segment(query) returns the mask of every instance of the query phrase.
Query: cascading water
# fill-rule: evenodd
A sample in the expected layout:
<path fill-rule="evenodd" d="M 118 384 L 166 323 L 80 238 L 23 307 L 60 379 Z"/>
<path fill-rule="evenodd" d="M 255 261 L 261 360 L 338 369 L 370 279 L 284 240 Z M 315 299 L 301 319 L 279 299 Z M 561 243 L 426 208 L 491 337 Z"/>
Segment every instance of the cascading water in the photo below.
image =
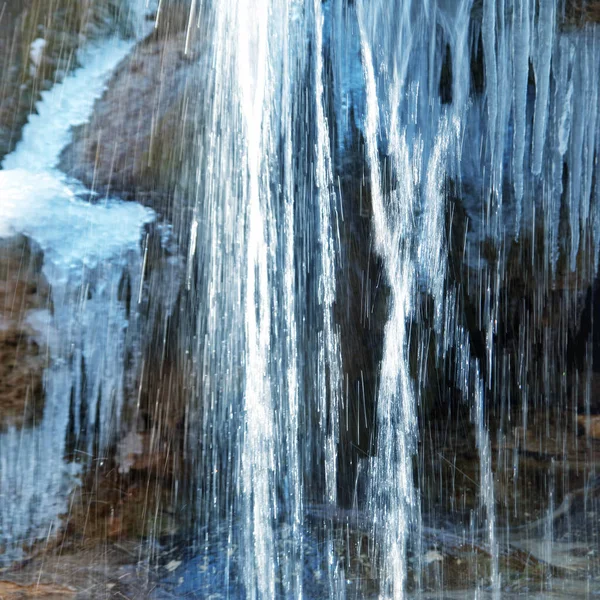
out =
<path fill-rule="evenodd" d="M 597 74 L 591 67 L 596 30 L 590 27 L 582 33 L 559 32 L 556 20 L 562 8 L 551 1 L 536 8 L 530 2 L 484 2 L 482 6 L 467 0 L 455 3 L 325 3 L 329 34 L 324 37 L 321 2 L 287 11 L 264 2 L 252 6 L 252 14 L 270 16 L 240 36 L 255 43 L 234 48 L 249 62 L 243 69 L 240 95 L 244 148 L 253 160 L 235 162 L 249 191 L 239 210 L 250 212 L 245 230 L 249 265 L 236 286 L 245 298 L 246 367 L 244 433 L 241 440 L 243 495 L 250 534 L 244 547 L 253 547 L 247 579 L 250 595 L 273 594 L 273 565 L 277 564 L 275 512 L 288 510 L 272 495 L 287 476 L 273 467 L 276 457 L 284 456 L 269 419 L 276 407 L 286 415 L 289 410 L 273 397 L 274 380 L 264 384 L 265 365 L 285 353 L 280 341 L 260 328 L 277 328 L 271 320 L 280 316 L 268 296 L 281 288 L 267 259 L 278 243 L 267 234 L 278 221 L 268 208 L 277 196 L 256 182 L 260 160 L 284 165 L 284 178 L 291 172 L 289 153 L 303 152 L 302 139 L 280 132 L 284 144 L 264 144 L 283 122 L 291 129 L 288 113 L 297 80 L 311 80 L 315 95 L 314 123 L 293 123 L 315 146 L 314 171 L 292 172 L 295 184 L 309 176 L 319 202 L 317 260 L 321 265 L 318 297 L 323 319 L 317 345 L 317 406 L 324 453 L 326 502 L 336 505 L 336 468 L 342 410 L 339 393 L 345 378 L 338 369 L 339 343 L 331 311 L 336 293 L 333 251 L 339 242 L 336 235 L 335 161 L 346 153 L 352 129 L 347 110 L 351 109 L 364 139 L 369 170 L 374 248 L 382 259 L 390 296 L 377 398 L 377 441 L 370 469 L 369 501 L 365 507 L 373 520 L 383 595 L 400 598 L 406 592 L 408 540 L 420 539 L 419 508 L 411 463 L 418 439 L 417 404 L 426 382 L 414 381 L 410 363 L 410 323 L 423 296 L 431 296 L 438 361 L 455 360 L 457 387 L 471 404 L 481 471 L 481 518 L 492 555 L 491 587 L 498 595 L 500 587 L 492 452 L 485 407 L 491 401 L 496 367 L 495 344 L 502 265 L 490 268 L 478 258 L 471 258 L 481 270 L 476 284 L 485 298 L 479 318 L 487 349 L 483 355 L 471 355 L 472 339 L 454 313 L 465 309 L 460 298 L 469 284 L 454 282 L 447 268 L 449 241 L 447 196 L 452 186 L 461 196 L 473 226 L 464 241 L 468 251 L 485 238 L 502 249 L 505 236 L 531 237 L 536 208 L 524 198 L 544 198 L 537 210 L 548 216 L 544 252 L 556 269 L 560 199 L 563 185 L 548 185 L 552 171 L 543 155 L 556 147 L 561 161 L 569 151 L 577 189 L 569 187 L 567 202 L 572 233 L 569 254 L 572 269 L 579 247 L 579 223 L 588 224 L 597 131 L 595 112 L 582 101 L 577 111 L 579 127 L 589 113 L 590 130 L 571 133 L 572 108 L 554 108 L 556 103 L 573 102 L 572 85 L 586 86 L 578 96 L 596 108 Z M 268 30 L 274 15 L 282 15 L 280 31 L 287 31 L 290 14 L 303 21 L 313 61 L 302 62 L 295 79 L 280 64 L 303 56 L 305 40 L 298 34 L 296 48 L 278 46 L 278 37 Z M 325 108 L 324 61 L 332 61 L 332 99 L 337 131 L 333 135 Z M 301 374 L 315 358 L 301 346 L 294 352 Z M 297 483 L 288 490 L 301 507 L 306 488 Z M 272 172 L 263 172 L 260 184 L 278 188 Z M 475 68 L 485 68 L 485 82 L 474 85 Z M 306 220 L 286 223 L 310 235 Z M 309 264 L 289 261 L 286 268 L 304 270 Z M 550 77 L 564 77 L 551 94 Z M 533 93 L 530 84 L 530 61 L 536 78 Z M 582 57 L 577 68 L 570 68 L 578 51 Z M 254 128 L 262 124 L 262 146 Z M 299 206 L 305 197 L 297 192 L 293 200 Z M 303 339 L 287 338 L 287 348 Z M 248 452 L 252 467 L 243 466 Z M 342 594 L 334 584 L 329 594 Z M 585 161 L 577 150 L 584 144 Z M 258 396 L 260 405 L 247 404 Z M 271 102 L 283 95 L 275 108 Z"/>
<path fill-rule="evenodd" d="M 194 525 L 193 552 L 204 557 L 192 576 L 183 559 L 167 563 L 173 593 L 252 598 L 424 597 L 448 584 L 448 571 L 469 560 L 475 565 L 468 591 L 497 598 L 517 585 L 509 567 L 527 554 L 555 568 L 556 497 L 569 499 L 569 477 L 595 482 L 594 444 L 580 442 L 572 428 L 592 429 L 591 298 L 598 266 L 600 99 L 600 25 L 578 21 L 577 3 L 561 0 L 232 0 L 186 3 L 184 60 L 194 64 L 196 81 L 189 84 L 207 99 L 196 111 L 197 129 L 185 153 L 181 188 L 187 196 L 175 231 L 187 261 L 180 299 L 180 347 L 188 372 L 183 452 L 191 482 L 185 509 Z M 65 458 L 69 423 L 82 433 L 75 446 L 84 454 L 109 453 L 130 395 L 126 376 L 140 371 L 135 361 L 145 328 L 142 313 L 121 294 L 124 278 L 140 304 L 146 267 L 139 249 L 141 231 L 156 215 L 136 204 L 86 204 L 76 196 L 86 190 L 54 169 L 72 126 L 85 121 L 110 72 L 132 45 L 112 40 L 82 59 L 83 66 L 44 96 L 16 151 L 5 159 L 0 176 L 2 227 L 27 233 L 43 249 L 54 309 L 46 318 L 50 364 L 45 374 L 45 418 L 33 429 L 0 433 L 0 539 L 17 548 L 23 536 L 37 537 L 57 524 L 78 470 Z M 527 526 L 519 521 L 528 468 L 551 455 L 551 465 L 538 477 L 543 498 Z M 566 459 L 570 436 L 584 448 L 583 467 Z M 201 60 L 195 56 L 195 29 L 207 37 Z M 457 464 L 460 451 L 471 456 L 468 467 Z M 462 477 L 474 498 L 454 487 Z M 133 2 L 134 14 L 144 14 L 144 2 Z M 555 474 L 558 459 L 564 461 L 562 479 Z M 594 506 L 586 486 L 583 507 Z M 170 14 L 160 2 L 155 17 Z"/>
<path fill-rule="evenodd" d="M 201 173 L 207 173 L 197 206 L 206 235 L 199 260 L 202 303 L 209 308 L 200 325 L 199 339 L 208 341 L 209 354 L 199 348 L 205 362 L 201 394 L 206 398 L 219 398 L 217 411 L 238 423 L 230 431 L 222 457 L 208 456 L 203 478 L 236 490 L 236 496 L 213 496 L 213 506 L 225 500 L 233 519 L 230 525 L 241 545 L 244 578 L 248 597 L 274 597 L 280 588 L 293 597 L 302 597 L 304 482 L 309 470 L 320 475 L 324 502 L 336 503 L 337 417 L 340 400 L 340 348 L 333 317 L 335 289 L 334 225 L 336 198 L 334 192 L 328 128 L 323 106 L 322 41 L 323 18 L 318 2 L 304 13 L 300 2 L 245 2 L 215 5 L 207 18 L 218 28 L 213 50 L 215 102 L 210 111 L 209 147 Z M 308 19 L 313 23 L 315 52 L 314 98 L 296 99 L 305 79 L 309 80 L 308 64 L 297 51 L 304 44 Z M 309 141 L 298 120 L 303 109 L 316 114 L 314 151 L 307 146 L 298 157 L 297 147 Z M 203 411 L 207 436 L 215 440 L 225 423 L 205 403 Z M 330 539 L 329 543 L 330 589 L 338 586 Z M 209 349 L 221 338 L 227 347 L 225 362 Z M 304 179 L 303 170 L 314 160 L 314 183 Z M 318 300 L 307 307 L 301 303 L 302 294 L 315 294 Z M 314 346 L 314 360 L 302 351 L 302 342 Z M 316 404 L 302 408 L 301 397 L 313 397 Z M 311 452 L 301 449 L 303 434 L 310 440 Z M 235 470 L 223 479 L 215 473 L 222 468 Z M 304 228 L 308 236 L 299 248 L 298 235 Z M 231 46 L 224 42 L 234 30 L 236 43 Z M 316 280 L 309 280 L 307 269 L 314 269 Z M 308 328 L 306 319 L 317 326 L 317 331 Z"/>

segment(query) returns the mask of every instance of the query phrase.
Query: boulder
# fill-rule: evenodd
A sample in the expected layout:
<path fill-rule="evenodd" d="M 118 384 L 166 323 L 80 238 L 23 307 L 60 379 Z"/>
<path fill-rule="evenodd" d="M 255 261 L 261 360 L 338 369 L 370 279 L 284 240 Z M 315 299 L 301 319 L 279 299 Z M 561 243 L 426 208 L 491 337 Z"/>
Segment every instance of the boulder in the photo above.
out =
<path fill-rule="evenodd" d="M 115 72 L 104 95 L 96 104 L 93 116 L 89 123 L 75 129 L 72 143 L 63 151 L 60 167 L 69 175 L 83 182 L 95 196 L 103 197 L 110 196 L 137 201 L 151 207 L 170 222 L 181 207 L 174 205 L 186 154 L 193 145 L 198 133 L 198 114 L 199 96 L 196 90 L 199 61 L 204 54 L 201 41 L 189 34 L 185 25 L 186 10 L 182 4 L 181 11 L 169 17 L 163 16 L 153 34 L 143 41 Z"/>

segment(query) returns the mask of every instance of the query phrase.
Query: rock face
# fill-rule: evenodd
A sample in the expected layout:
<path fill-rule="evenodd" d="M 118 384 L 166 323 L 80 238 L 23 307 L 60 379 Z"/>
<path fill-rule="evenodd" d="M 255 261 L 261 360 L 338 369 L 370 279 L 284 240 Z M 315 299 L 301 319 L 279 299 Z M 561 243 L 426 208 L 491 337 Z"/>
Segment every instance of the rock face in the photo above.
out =
<path fill-rule="evenodd" d="M 23 59 L 24 30 L 25 14 L 33 3 L 29 0 L 10 0 L 3 4 L 0 19 L 0 71 L 2 75 L 0 79 L 0 160 L 14 147 L 20 129 L 26 118 L 26 111 L 23 115 L 27 96 L 21 86 L 25 77 Z"/>
<path fill-rule="evenodd" d="M 568 0 L 565 4 L 565 20 L 567 24 L 582 25 L 586 23 L 600 23 L 600 2 L 597 0 Z"/>
<path fill-rule="evenodd" d="M 41 254 L 25 236 L 21 235 L 0 240 L 0 429 L 9 425 L 27 424 L 38 419 L 43 407 L 43 373 L 47 360 L 40 334 L 36 331 L 35 317 L 38 312 L 47 308 L 49 300 L 49 287 L 41 271 L 43 258 Z"/>
<path fill-rule="evenodd" d="M 60 81 L 68 72 L 77 66 L 76 51 L 84 40 L 96 37 L 114 29 L 115 22 L 120 23 L 123 33 L 128 33 L 130 21 L 127 14 L 122 14 L 122 3 L 117 0 L 56 0 L 52 2 L 45 0 L 7 0 L 0 5 L 0 161 L 13 150 L 20 137 L 22 128 L 40 96 L 41 92 L 50 88 L 56 81 Z"/>
<path fill-rule="evenodd" d="M 189 36 L 184 26 L 186 11 L 182 5 L 181 12 L 163 19 L 153 34 L 138 46 L 116 71 L 103 98 L 96 104 L 94 114 L 89 123 L 75 130 L 72 144 L 62 153 L 61 169 L 83 182 L 86 186 L 101 197 L 109 195 L 138 201 L 153 208 L 170 222 L 178 208 L 173 203 L 180 180 L 186 151 L 191 147 L 197 134 L 197 95 L 190 89 L 202 50 L 200 41 Z"/>

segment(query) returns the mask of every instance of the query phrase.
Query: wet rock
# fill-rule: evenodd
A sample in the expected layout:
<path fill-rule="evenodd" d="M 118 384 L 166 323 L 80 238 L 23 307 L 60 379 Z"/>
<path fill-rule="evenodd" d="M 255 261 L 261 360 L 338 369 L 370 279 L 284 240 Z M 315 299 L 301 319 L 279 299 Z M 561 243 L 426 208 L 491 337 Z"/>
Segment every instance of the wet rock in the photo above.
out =
<path fill-rule="evenodd" d="M 69 587 L 50 584 L 39 583 L 25 584 L 20 584 L 9 581 L 0 581 L 0 598 L 7 600 L 24 600 L 28 598 L 41 597 L 50 600 L 59 600 L 65 598 L 69 598 L 74 596 L 75 590 Z"/>
<path fill-rule="evenodd" d="M 576 418 L 578 423 L 584 430 L 586 436 L 595 440 L 600 440 L 600 416 L 596 415 L 592 416 L 580 415 Z"/>
<path fill-rule="evenodd" d="M 122 33 L 128 33 L 128 15 L 121 14 L 122 8 L 117 0 L 86 0 L 82 1 L 64 0 L 49 2 L 42 0 L 9 0 L 0 6 L 0 161 L 14 149 L 21 135 L 21 131 L 40 96 L 41 92 L 48 89 L 77 66 L 76 51 L 84 41 L 104 34 L 118 22 L 122 23 Z"/>
<path fill-rule="evenodd" d="M 33 598 L 42 598 L 46 600 L 102 600 L 115 599 L 146 600 L 157 585 L 151 566 L 139 559 L 141 553 L 144 549 L 138 544 L 122 541 L 108 545 L 104 542 L 73 552 L 67 542 L 59 548 L 47 549 L 26 563 L 1 575 L 5 588 L 0 583 L 0 597 L 7 600 L 23 600 Z"/>
<path fill-rule="evenodd" d="M 141 372 L 131 374 L 135 381 L 130 390 L 136 397 L 122 414 L 123 436 L 105 456 L 97 457 L 96 468 L 84 475 L 82 488 L 73 495 L 74 510 L 65 531 L 65 539 L 70 540 L 75 548 L 105 539 L 118 540 L 143 539 L 172 533 L 178 527 L 165 507 L 170 504 L 174 485 L 181 495 L 187 479 L 182 471 L 185 409 L 193 383 L 182 348 L 180 320 L 186 318 L 181 309 L 181 253 L 186 251 L 175 244 L 177 223 L 186 220 L 177 201 L 186 195 L 181 191 L 181 172 L 184 159 L 197 134 L 196 105 L 200 99 L 190 88 L 202 47 L 194 29 L 188 32 L 189 1 L 166 3 L 161 10 L 153 33 L 138 45 L 116 70 L 102 99 L 97 102 L 90 122 L 74 131 L 73 143 L 62 153 L 61 168 L 84 183 L 92 192 L 89 199 L 110 196 L 136 200 L 155 209 L 162 219 L 147 228 L 142 243 L 144 263 L 142 289 L 134 289 L 126 277 L 120 284 L 120 297 L 128 307 L 134 306 L 142 329 L 140 353 Z M 158 515 L 162 515 L 152 521 L 148 515 Z"/>
<path fill-rule="evenodd" d="M 72 494 L 69 514 L 64 516 L 64 527 L 57 539 L 58 543 L 75 552 L 81 549 L 90 549 L 103 540 L 110 540 L 114 542 L 159 543 L 179 533 L 184 521 L 176 506 L 173 474 L 181 457 L 161 445 L 157 448 L 148 447 L 146 455 L 140 456 L 128 473 L 119 472 L 120 466 L 111 458 L 97 459 L 93 468 L 86 473 L 82 480 L 82 485 Z"/>
<path fill-rule="evenodd" d="M 92 119 L 89 123 L 75 130 L 73 143 L 64 150 L 61 160 L 61 168 L 70 175 L 78 179 L 100 197 L 111 196 L 136 200 L 153 208 L 171 222 L 181 207 L 172 206 L 180 183 L 184 159 L 198 134 L 198 118 L 196 112 L 198 95 L 191 85 L 198 68 L 199 58 L 202 54 L 202 41 L 197 39 L 195 27 L 189 34 L 185 27 L 187 13 L 185 2 L 179 9 L 170 8 L 171 12 L 160 17 L 155 33 L 141 43 L 116 71 L 102 99 L 97 102 Z"/>
<path fill-rule="evenodd" d="M 43 373 L 48 360 L 44 347 L 43 336 L 37 324 L 40 311 L 47 310 L 49 303 L 49 287 L 41 271 L 43 258 L 41 253 L 27 237 L 19 235 L 11 238 L 0 239 L 0 427 L 30 423 L 40 417 L 43 406 Z"/>
<path fill-rule="evenodd" d="M 339 329 L 345 387 L 343 393 L 346 404 L 340 418 L 340 450 L 338 466 L 338 490 L 340 501 L 344 506 L 352 506 L 354 502 L 366 500 L 367 459 L 374 453 L 376 409 L 376 395 L 383 344 L 383 327 L 387 320 L 389 290 L 383 271 L 383 264 L 374 251 L 371 236 L 372 209 L 370 183 L 363 175 L 364 140 L 356 127 L 353 131 L 352 144 L 339 158 L 341 210 L 337 224 L 340 235 L 340 258 L 337 275 L 337 293 L 335 316 Z"/>
<path fill-rule="evenodd" d="M 0 20 L 0 71 L 2 75 L 0 82 L 0 159 L 12 149 L 18 137 L 18 132 L 25 121 L 27 115 L 25 90 L 21 87 L 25 77 L 22 50 L 24 35 L 24 26 L 25 12 L 33 5 L 33 0 L 25 1 L 13 0 L 3 4 Z"/>
<path fill-rule="evenodd" d="M 115 72 L 104 95 L 96 104 L 90 122 L 74 130 L 73 141 L 61 155 L 61 168 L 92 190 L 91 199 L 108 196 L 137 201 L 157 211 L 160 223 L 149 228 L 143 242 L 145 259 L 143 291 L 137 306 L 144 331 L 142 338 L 142 371 L 136 383 L 137 409 L 124 418 L 130 425 L 130 432 L 119 446 L 119 468 L 125 473 L 163 473 L 161 453 L 165 449 L 181 458 L 185 441 L 184 422 L 194 384 L 194 366 L 189 365 L 189 340 L 184 337 L 194 329 L 193 320 L 197 306 L 182 285 L 182 256 L 186 256 L 185 235 L 179 235 L 180 229 L 189 229 L 189 208 L 195 196 L 187 182 L 195 180 L 195 172 L 190 175 L 184 171 L 194 161 L 189 158 L 199 137 L 199 111 L 204 105 L 199 89 L 198 77 L 204 42 L 195 26 L 190 29 L 190 1 L 178 0 L 161 6 L 154 32 L 139 44 Z M 179 244 L 165 244 L 165 235 Z M 139 443 L 145 448 L 140 454 L 134 446 Z M 138 294 L 124 285 L 125 294 Z M 150 442 L 148 457 L 144 455 Z"/>
<path fill-rule="evenodd" d="M 600 23 L 600 2 L 597 0 L 568 0 L 565 4 L 564 19 L 564 24 L 569 25 L 583 25 L 587 23 Z"/>

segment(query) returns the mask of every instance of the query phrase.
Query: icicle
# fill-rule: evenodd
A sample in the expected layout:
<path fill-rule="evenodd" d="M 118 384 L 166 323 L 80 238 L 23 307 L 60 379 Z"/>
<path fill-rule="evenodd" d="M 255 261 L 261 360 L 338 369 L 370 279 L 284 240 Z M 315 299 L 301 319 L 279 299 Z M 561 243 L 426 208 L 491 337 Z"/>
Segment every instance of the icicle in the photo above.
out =
<path fill-rule="evenodd" d="M 389 316 L 385 329 L 377 412 L 378 434 L 378 455 L 373 459 L 369 499 L 374 517 L 376 535 L 381 537 L 383 566 L 382 573 L 382 591 L 393 598 L 403 598 L 406 577 L 406 549 L 408 532 L 418 513 L 413 481 L 411 458 L 414 451 L 416 429 L 415 402 L 408 364 L 406 321 L 412 310 L 412 298 L 414 282 L 414 265 L 402 241 L 410 239 L 410 223 L 396 218 L 412 213 L 409 204 L 416 197 L 410 193 L 414 169 L 408 169 L 407 147 L 396 131 L 391 132 L 390 143 L 396 167 L 402 169 L 396 174 L 403 183 L 389 212 L 384 204 L 386 200 L 381 186 L 378 147 L 379 109 L 373 57 L 365 25 L 365 6 L 361 0 L 357 8 L 367 100 L 365 135 L 370 172 L 375 248 L 384 261 L 387 281 L 392 290 Z M 401 67 L 390 76 L 391 87 L 389 97 L 392 108 L 391 123 L 396 126 L 397 109 L 403 80 Z M 398 25 L 401 31 L 411 23 L 403 21 L 410 16 L 405 12 Z"/>
<path fill-rule="evenodd" d="M 585 121 L 582 160 L 581 203 L 580 218 L 583 231 L 589 231 L 589 223 L 590 207 L 593 202 L 594 161 L 596 160 L 596 153 L 600 148 L 597 142 L 597 133 L 600 122 L 598 118 L 598 104 L 600 97 L 600 35 L 597 29 L 592 32 L 587 32 L 582 49 L 584 53 L 582 67 L 586 90 L 583 92 Z"/>
<path fill-rule="evenodd" d="M 268 200 L 266 194 L 269 188 L 263 168 L 263 127 L 268 128 L 270 123 L 268 90 L 269 56 L 268 48 L 269 30 L 269 6 L 267 2 L 254 3 L 249 0 L 240 0 L 234 14 L 238 21 L 235 29 L 238 33 L 237 64 L 237 81 L 243 125 L 243 176 L 246 180 L 244 192 L 246 201 L 245 278 L 246 285 L 244 307 L 246 347 L 245 354 L 244 423 L 241 472 L 245 518 L 245 581 L 249 598 L 275 598 L 275 543 L 273 527 L 275 512 L 272 483 L 275 466 L 275 437 L 271 382 L 268 373 L 271 336 L 271 290 L 269 285 L 268 242 Z"/>
<path fill-rule="evenodd" d="M 530 19 L 529 0 L 515 0 L 513 6 L 513 26 L 514 30 L 513 39 L 514 88 L 513 109 L 514 113 L 513 152 L 513 173 L 516 202 L 516 230 L 518 236 L 522 210 L 522 203 L 524 191 L 524 164 L 526 129 L 527 93 L 529 69 Z"/>
<path fill-rule="evenodd" d="M 555 0 L 540 0 L 537 28 L 537 42 L 533 57 L 533 63 L 535 74 L 536 96 L 533 134 L 532 171 L 534 175 L 540 175 L 542 167 L 542 162 L 548 117 L 549 103 L 550 74 L 552 51 L 554 39 L 555 17 Z"/>
<path fill-rule="evenodd" d="M 419 265 L 429 280 L 429 288 L 435 301 L 436 312 L 435 321 L 435 332 L 441 332 L 441 324 L 445 275 L 445 244 L 444 235 L 445 231 L 444 218 L 445 198 L 444 181 L 446 173 L 445 164 L 447 157 L 449 145 L 453 138 L 449 123 L 444 118 L 439 125 L 439 130 L 436 136 L 433 149 L 426 168 L 424 201 L 425 205 L 419 251 Z"/>
<path fill-rule="evenodd" d="M 558 52 L 560 57 L 560 61 L 556 87 L 556 102 L 559 113 L 558 126 L 558 150 L 561 156 L 564 156 L 567 151 L 571 131 L 572 109 L 572 105 L 574 90 L 573 78 L 569 74 L 575 55 L 575 50 L 569 39 L 561 36 Z"/>
<path fill-rule="evenodd" d="M 584 108 L 587 89 L 587 82 L 584 71 L 585 51 L 579 48 L 573 67 L 573 89 L 578 91 L 573 94 L 571 136 L 568 153 L 569 175 L 569 183 L 567 191 L 567 199 L 571 234 L 570 265 L 571 270 L 575 271 L 580 238 L 580 208 L 585 200 L 581 195 L 584 187 L 582 184 L 584 128 L 590 124 L 585 122 L 586 113 Z"/>
<path fill-rule="evenodd" d="M 495 0 L 484 0 L 483 9 L 482 34 L 483 45 L 485 61 L 486 91 L 488 114 L 488 136 L 492 146 L 491 157 L 492 166 L 498 160 L 495 156 L 496 137 L 498 108 L 498 81 L 496 47 L 496 11 L 497 9 Z M 499 182 L 492 182 L 493 187 L 499 186 Z"/>
<path fill-rule="evenodd" d="M 337 429 L 340 399 L 340 350 L 333 320 L 333 307 L 336 292 L 335 261 L 332 209 L 336 201 L 335 194 L 330 191 L 333 187 L 333 177 L 329 144 L 329 129 L 324 109 L 323 68 L 323 19 L 320 0 L 314 0 L 315 34 L 316 38 L 315 71 L 316 126 L 317 134 L 316 145 L 315 180 L 319 203 L 319 235 L 321 262 L 321 270 L 319 288 L 319 300 L 323 311 L 324 325 L 323 329 L 325 346 L 324 353 L 325 364 L 321 365 L 323 372 L 329 371 L 328 383 L 319 391 L 322 395 L 321 406 L 324 415 L 330 415 L 327 420 L 331 423 L 326 439 L 325 463 L 326 473 L 326 492 L 328 502 L 335 503 L 337 494 L 336 487 L 337 453 L 338 434 Z"/>

